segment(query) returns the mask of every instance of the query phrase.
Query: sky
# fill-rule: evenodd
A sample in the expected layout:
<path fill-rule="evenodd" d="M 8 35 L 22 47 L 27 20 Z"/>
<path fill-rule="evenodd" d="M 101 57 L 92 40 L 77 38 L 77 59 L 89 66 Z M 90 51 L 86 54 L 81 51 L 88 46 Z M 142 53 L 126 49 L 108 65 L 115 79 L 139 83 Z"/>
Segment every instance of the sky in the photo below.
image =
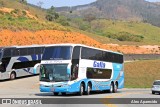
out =
<path fill-rule="evenodd" d="M 52 6 L 57 7 L 68 6 L 72 6 L 81 5 L 88 4 L 97 0 L 27 0 L 28 3 L 32 4 L 37 5 L 39 1 L 43 3 L 41 6 L 41 7 L 46 8 L 50 8 Z M 159 1 L 160 3 L 160 0 L 145 0 L 147 1 L 154 2 Z"/>
<path fill-rule="evenodd" d="M 42 7 L 45 8 L 50 8 L 52 6 L 56 7 L 69 6 L 74 6 L 79 5 L 88 4 L 97 0 L 27 0 L 27 2 L 33 4 L 38 5 L 36 4 L 40 1 L 44 3 L 43 4 Z"/>

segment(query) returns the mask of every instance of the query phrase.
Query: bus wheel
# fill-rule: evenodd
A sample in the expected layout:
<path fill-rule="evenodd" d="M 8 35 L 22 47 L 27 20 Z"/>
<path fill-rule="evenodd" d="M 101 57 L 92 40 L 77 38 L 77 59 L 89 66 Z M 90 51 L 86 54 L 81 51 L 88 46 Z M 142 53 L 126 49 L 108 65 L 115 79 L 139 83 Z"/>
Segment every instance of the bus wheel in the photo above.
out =
<path fill-rule="evenodd" d="M 79 92 L 78 93 L 81 97 L 84 93 L 84 85 L 85 84 L 81 83 Z"/>
<path fill-rule="evenodd" d="M 58 92 L 54 92 L 54 95 L 57 96 L 58 96 Z"/>
<path fill-rule="evenodd" d="M 89 95 L 91 90 L 91 86 L 90 82 L 87 86 L 87 90 L 85 94 L 88 95 Z"/>
<path fill-rule="evenodd" d="M 13 71 L 10 75 L 10 79 L 12 80 L 16 78 L 16 73 L 14 72 Z"/>
<path fill-rule="evenodd" d="M 114 87 L 113 83 L 110 84 L 110 88 L 109 92 L 112 93 L 114 89 Z"/>
<path fill-rule="evenodd" d="M 117 83 L 115 83 L 113 92 L 116 93 L 118 88 L 118 87 Z"/>

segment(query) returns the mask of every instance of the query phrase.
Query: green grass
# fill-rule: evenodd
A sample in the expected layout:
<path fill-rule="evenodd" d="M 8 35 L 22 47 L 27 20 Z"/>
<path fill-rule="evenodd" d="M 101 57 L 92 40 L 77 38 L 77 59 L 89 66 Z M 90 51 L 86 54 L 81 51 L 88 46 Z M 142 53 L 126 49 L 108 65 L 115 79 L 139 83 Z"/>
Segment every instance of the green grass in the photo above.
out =
<path fill-rule="evenodd" d="M 120 21 L 114 20 L 116 21 L 110 20 L 103 19 L 99 19 L 89 22 L 91 23 L 86 22 L 86 24 L 88 24 L 88 28 L 85 29 L 85 32 L 88 32 L 98 36 L 94 36 L 92 37 L 102 43 L 114 43 L 122 45 L 147 45 L 145 44 L 152 45 L 159 45 L 160 43 L 160 28 L 147 23 L 128 21 Z M 122 32 L 126 33 L 124 34 L 128 34 L 128 36 L 126 35 L 126 41 L 120 41 L 119 37 L 123 38 Z M 78 28 L 82 24 L 73 21 L 71 25 L 72 25 Z M 133 39 L 127 39 L 130 34 Z M 109 38 L 109 35 L 112 35 L 112 38 Z M 83 22 L 84 25 L 85 21 L 80 20 Z M 138 39 L 138 41 L 137 43 L 135 39 Z M 135 38 L 133 38 L 134 37 L 135 35 Z M 140 38 L 141 40 L 139 40 Z M 120 35 L 122 36 L 119 36 Z M 142 39 L 141 38 L 142 36 Z"/>
<path fill-rule="evenodd" d="M 0 28 L 3 29 L 7 29 L 15 31 L 20 30 L 28 30 L 32 31 L 43 30 L 60 30 L 65 31 L 69 30 L 68 28 L 64 27 L 63 26 L 59 24 L 54 22 L 42 21 L 29 18 L 28 18 L 24 15 L 25 16 L 20 16 L 16 17 L 11 14 L 7 13 L 7 15 L 5 12 L 5 14 L 1 12 L 0 15 Z"/>
<path fill-rule="evenodd" d="M 118 33 L 119 32 L 126 32 L 136 35 L 142 35 L 144 38 L 143 42 L 146 44 L 151 43 L 151 44 L 156 42 L 157 43 L 159 44 L 160 42 L 160 36 L 159 38 L 160 32 L 160 28 L 158 27 L 153 26 L 149 24 L 140 22 L 128 22 L 118 21 L 114 21 L 102 20 L 102 22 L 106 25 L 108 25 L 104 27 L 103 30 L 105 33 L 108 32 L 114 34 Z"/>
<path fill-rule="evenodd" d="M 152 86 L 153 81 L 157 79 L 160 79 L 160 60 L 140 60 L 142 61 L 130 62 L 124 64 L 125 68 L 124 70 L 125 72 L 125 87 L 128 88 L 151 88 Z"/>
<path fill-rule="evenodd" d="M 28 4 L 24 4 L 19 2 L 21 0 L 0 0 L 0 7 L 13 8 L 14 9 L 27 10 L 33 15 L 37 16 L 40 20 L 45 20 L 46 12 L 46 10 L 36 7 L 32 6 Z"/>
<path fill-rule="evenodd" d="M 55 30 L 68 31 L 72 30 L 67 27 L 65 27 L 59 23 L 58 23 L 54 21 L 50 22 L 45 19 L 46 14 L 46 10 L 38 7 L 29 5 L 29 4 L 22 3 L 18 2 L 21 0 L 0 0 L 0 7 L 10 8 L 15 9 L 10 13 L 8 13 L 0 12 L 0 29 L 6 29 L 14 31 L 23 30 L 35 31 L 40 30 Z M 30 14 L 36 17 L 38 19 L 33 19 L 28 17 L 25 12 L 26 10 L 30 12 Z"/>

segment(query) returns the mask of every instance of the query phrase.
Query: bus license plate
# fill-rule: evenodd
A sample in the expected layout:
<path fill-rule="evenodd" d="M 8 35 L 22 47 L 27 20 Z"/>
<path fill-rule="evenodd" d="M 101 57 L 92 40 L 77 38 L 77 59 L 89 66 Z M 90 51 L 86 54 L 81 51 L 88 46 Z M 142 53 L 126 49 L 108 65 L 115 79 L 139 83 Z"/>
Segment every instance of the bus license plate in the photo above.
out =
<path fill-rule="evenodd" d="M 54 92 L 55 89 L 53 88 L 55 87 L 51 87 L 51 92 Z"/>

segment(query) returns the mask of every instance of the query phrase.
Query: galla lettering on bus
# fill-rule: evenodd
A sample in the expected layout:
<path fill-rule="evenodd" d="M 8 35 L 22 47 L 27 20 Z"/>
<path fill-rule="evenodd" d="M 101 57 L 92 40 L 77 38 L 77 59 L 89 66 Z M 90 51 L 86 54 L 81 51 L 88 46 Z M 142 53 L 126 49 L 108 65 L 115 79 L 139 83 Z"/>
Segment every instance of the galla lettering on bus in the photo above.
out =
<path fill-rule="evenodd" d="M 105 68 L 105 63 L 100 61 L 94 61 L 93 66 L 93 67 L 104 68 Z"/>

